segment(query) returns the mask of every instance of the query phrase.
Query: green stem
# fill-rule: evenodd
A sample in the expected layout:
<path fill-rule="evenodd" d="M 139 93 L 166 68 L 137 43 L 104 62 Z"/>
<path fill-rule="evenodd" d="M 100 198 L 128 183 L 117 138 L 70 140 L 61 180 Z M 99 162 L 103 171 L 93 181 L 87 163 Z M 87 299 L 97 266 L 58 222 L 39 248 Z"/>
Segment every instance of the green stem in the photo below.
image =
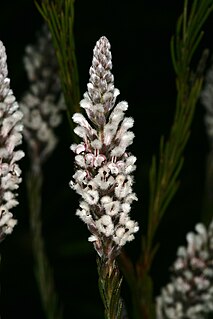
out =
<path fill-rule="evenodd" d="M 122 302 L 120 296 L 120 291 L 122 280 L 117 264 L 115 260 L 103 260 L 98 257 L 97 260 L 97 265 L 99 277 L 98 281 L 100 294 L 104 305 L 105 313 L 105 319 L 121 319 L 122 307 L 123 307 Z"/>
<path fill-rule="evenodd" d="M 73 28 L 74 22 L 74 0 L 64 0 L 63 2 L 59 0 L 45 0 L 41 2 L 35 0 L 36 7 L 48 25 L 52 38 L 53 45 L 55 49 L 57 59 L 59 67 L 59 71 L 61 83 L 67 109 L 67 114 L 72 136 L 74 140 L 78 141 L 77 140 L 76 136 L 73 132 L 73 128 L 72 115 L 76 112 L 80 112 L 80 95 L 79 82 L 78 69 L 75 51 L 75 45 Z"/>
<path fill-rule="evenodd" d="M 58 301 L 58 297 L 55 288 L 53 274 L 52 270 L 45 252 L 44 241 L 42 235 L 41 205 L 41 198 L 42 186 L 43 178 L 41 170 L 37 172 L 30 171 L 27 176 L 27 186 L 29 206 L 30 220 L 30 226 L 32 243 L 32 247 L 35 265 L 35 273 L 38 287 L 40 294 L 41 299 L 45 314 L 47 319 L 62 319 L 62 311 Z"/>

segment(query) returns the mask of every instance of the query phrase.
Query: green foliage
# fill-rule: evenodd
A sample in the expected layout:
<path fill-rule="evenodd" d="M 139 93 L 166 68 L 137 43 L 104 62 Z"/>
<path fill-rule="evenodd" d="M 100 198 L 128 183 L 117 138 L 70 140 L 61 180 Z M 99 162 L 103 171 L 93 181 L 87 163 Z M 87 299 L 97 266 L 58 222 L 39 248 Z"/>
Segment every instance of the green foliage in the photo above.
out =
<path fill-rule="evenodd" d="M 136 265 L 136 273 L 134 281 L 133 279 L 134 273 L 129 274 L 126 270 L 124 273 L 131 287 L 131 291 L 136 291 L 137 296 L 135 296 L 133 302 L 135 318 L 154 318 L 153 308 L 152 283 L 152 279 L 149 274 L 153 259 L 159 246 L 154 240 L 161 220 L 165 213 L 179 186 L 178 178 L 184 162 L 183 156 L 184 150 L 190 135 L 190 129 L 195 109 L 196 103 L 200 95 L 203 81 L 202 70 L 206 54 L 203 55 L 195 73 L 192 70 L 192 64 L 195 52 L 203 36 L 202 27 L 213 8 L 213 0 L 194 0 L 189 11 L 187 0 L 185 0 L 183 11 L 177 22 L 176 32 L 171 41 L 171 52 L 172 60 L 176 76 L 176 82 L 177 94 L 176 107 L 173 124 L 168 138 L 162 137 L 160 138 L 159 156 L 153 156 L 149 177 L 150 183 L 150 192 L 148 218 L 147 233 L 142 236 L 142 250 L 139 260 Z M 121 259 L 122 269 L 131 263 L 125 254 Z M 137 305 L 134 300 L 138 300 Z"/>
<path fill-rule="evenodd" d="M 143 239 L 143 244 L 144 250 L 148 250 L 148 254 L 152 255 L 154 247 L 152 249 L 153 240 L 160 221 L 177 190 L 179 185 L 178 178 L 183 165 L 183 153 L 190 135 L 190 128 L 192 121 L 196 104 L 201 92 L 203 79 L 202 74 L 194 74 L 191 69 L 191 65 L 195 50 L 199 44 L 203 35 L 201 31 L 203 25 L 213 8 L 212 0 L 200 1 L 194 0 L 188 15 L 188 1 L 185 0 L 183 13 L 179 18 L 177 23 L 176 34 L 172 37 L 171 44 L 171 54 L 176 77 L 177 98 L 175 115 L 169 138 L 165 141 L 165 137 L 161 137 L 158 161 L 155 155 L 153 158 L 150 173 L 150 199 L 148 219 L 148 228 L 147 237 Z"/>
<path fill-rule="evenodd" d="M 43 0 L 41 4 L 35 2 L 38 9 L 41 14 L 48 25 L 49 29 L 51 33 L 53 44 L 55 49 L 58 62 L 61 82 L 67 108 L 67 112 L 70 125 L 73 131 L 72 114 L 79 111 L 79 106 L 80 96 L 78 74 L 77 63 L 75 53 L 75 47 L 73 31 L 74 17 L 74 0 Z"/>

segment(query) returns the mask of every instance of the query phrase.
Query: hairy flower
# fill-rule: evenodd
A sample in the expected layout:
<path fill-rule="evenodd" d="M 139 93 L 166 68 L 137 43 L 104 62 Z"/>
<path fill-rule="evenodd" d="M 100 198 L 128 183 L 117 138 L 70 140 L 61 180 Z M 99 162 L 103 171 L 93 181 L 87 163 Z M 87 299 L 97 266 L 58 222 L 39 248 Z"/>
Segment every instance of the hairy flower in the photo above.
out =
<path fill-rule="evenodd" d="M 133 200 L 138 200 L 132 189 L 133 182 L 133 178 L 131 174 L 135 169 L 135 164 L 136 158 L 125 150 L 133 142 L 134 134 L 128 130 L 132 127 L 134 122 L 132 118 L 125 117 L 125 112 L 128 107 L 128 103 L 123 101 L 115 105 L 115 100 L 119 93 L 118 89 L 114 88 L 114 78 L 111 72 L 112 64 L 111 59 L 110 44 L 106 37 L 101 37 L 97 42 L 93 52 L 93 56 L 92 65 L 89 72 L 90 76 L 89 82 L 87 86 L 87 91 L 84 95 L 84 99 L 80 101 L 80 106 L 85 110 L 89 121 L 81 114 L 77 113 L 73 114 L 73 121 L 78 125 L 74 131 L 83 141 L 79 145 L 74 144 L 70 146 L 76 155 L 75 159 L 76 171 L 70 184 L 71 186 L 82 198 L 77 214 L 87 225 L 92 235 L 88 239 L 92 242 L 99 256 L 113 259 L 118 255 L 121 248 L 125 243 L 134 239 L 134 233 L 138 231 L 138 226 L 137 222 L 132 221 L 129 216 L 130 206 Z"/>
<path fill-rule="evenodd" d="M 6 62 L 7 57 L 3 43 L 0 40 L 0 241 L 3 240 L 6 234 L 10 234 L 13 230 L 13 228 L 17 222 L 13 217 L 13 214 L 9 211 L 18 204 L 16 191 L 18 188 L 21 181 L 21 171 L 17 163 L 24 155 L 23 151 L 14 149 L 22 143 L 22 132 L 23 128 L 22 121 L 23 113 L 19 110 L 19 106 L 11 89 L 10 88 L 10 81 L 8 77 L 7 63 Z"/>
<path fill-rule="evenodd" d="M 62 121 L 62 116 L 61 112 L 65 109 L 64 101 L 61 92 L 59 77 L 57 76 L 58 68 L 54 50 L 52 46 L 51 37 L 46 25 L 41 31 L 38 37 L 37 44 L 26 46 L 26 54 L 24 58 L 25 67 L 30 84 L 29 90 L 24 95 L 21 101 L 20 106 L 24 116 L 24 137 L 28 145 L 32 166 L 36 172 L 42 164 L 55 148 L 57 141 L 54 130 Z"/>
<path fill-rule="evenodd" d="M 157 319 L 200 319 L 207 318 L 210 314 L 213 315 L 213 220 L 208 229 L 202 224 L 196 225 L 196 233 L 187 233 L 187 247 L 179 247 L 177 254 L 177 259 L 172 268 L 172 276 L 171 281 L 167 286 L 163 288 L 160 297 L 157 298 Z"/>

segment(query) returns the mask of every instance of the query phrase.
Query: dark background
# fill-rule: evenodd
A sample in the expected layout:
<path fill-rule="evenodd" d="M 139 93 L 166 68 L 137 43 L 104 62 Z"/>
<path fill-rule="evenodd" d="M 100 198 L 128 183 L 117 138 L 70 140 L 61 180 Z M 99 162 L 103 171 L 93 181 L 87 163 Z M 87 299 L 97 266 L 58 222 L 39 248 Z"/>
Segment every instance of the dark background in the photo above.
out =
<path fill-rule="evenodd" d="M 131 150 L 137 157 L 137 170 L 135 174 L 135 189 L 140 201 L 132 207 L 132 218 L 140 222 L 140 231 L 135 241 L 127 245 L 127 250 L 132 258 L 136 259 L 139 251 L 140 235 L 145 230 L 148 200 L 148 176 L 152 155 L 157 152 L 159 140 L 162 134 L 168 135 L 175 108 L 175 80 L 170 55 L 170 39 L 175 29 L 177 17 L 181 14 L 183 2 L 178 0 L 169 1 L 161 0 L 145 1 L 101 0 L 76 0 L 75 11 L 75 32 L 76 50 L 79 69 L 81 95 L 85 92 L 88 79 L 88 71 L 91 63 L 93 47 L 100 36 L 105 35 L 111 41 L 115 81 L 115 85 L 121 91 L 120 98 L 128 101 L 129 107 L 128 114 L 135 118 L 134 130 L 136 137 Z M 54 153 L 44 167 L 43 210 L 43 230 L 48 255 L 54 269 L 56 284 L 60 298 L 64 306 L 64 318 L 82 318 L 95 319 L 103 318 L 103 310 L 98 290 L 95 255 L 92 245 L 87 242 L 88 232 L 85 225 L 74 215 L 78 204 L 78 196 L 67 186 L 73 173 L 73 157 L 69 148 L 72 142 L 66 118 L 63 123 L 57 131 L 60 141 Z M 185 152 L 185 164 L 180 176 L 181 186 L 170 206 L 159 230 L 158 237 L 162 245 L 154 263 L 152 272 L 155 283 L 155 295 L 159 293 L 160 287 L 168 281 L 168 269 L 174 259 L 178 245 L 185 243 L 185 234 L 194 228 L 195 223 L 201 220 L 205 173 L 205 161 L 208 148 L 203 121 L 203 107 L 198 103 L 192 127 L 191 137 Z M 16 317 L 36 319 L 44 318 L 33 273 L 33 262 L 29 230 L 25 178 L 29 163 L 27 157 L 22 161 L 23 181 L 19 193 L 20 205 L 13 212 L 19 222 L 13 233 L 1 245 L 1 280 L 0 311 L 2 319 L 11 319 Z M 28 84 L 22 62 L 25 45 L 35 42 L 35 34 L 41 26 L 43 21 L 31 0 L 2 1 L 0 11 L 0 38 L 6 47 L 8 59 L 9 76 L 11 80 L 11 87 L 19 101 Z M 205 47 L 212 49 L 212 37 L 213 15 L 205 25 L 205 35 L 198 52 L 198 56 Z M 126 298 L 130 295 L 124 282 L 123 293 Z"/>

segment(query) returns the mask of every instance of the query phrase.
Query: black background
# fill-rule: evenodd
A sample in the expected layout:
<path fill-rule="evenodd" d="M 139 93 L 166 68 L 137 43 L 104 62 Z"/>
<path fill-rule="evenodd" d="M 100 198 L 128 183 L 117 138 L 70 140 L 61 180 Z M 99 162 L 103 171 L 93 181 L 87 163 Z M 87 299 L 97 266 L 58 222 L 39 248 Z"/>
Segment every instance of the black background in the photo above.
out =
<path fill-rule="evenodd" d="M 85 92 L 88 79 L 88 71 L 91 63 L 93 47 L 100 36 L 105 35 L 110 41 L 112 46 L 113 68 L 115 79 L 115 85 L 121 92 L 119 99 L 123 99 L 129 102 L 128 114 L 135 118 L 134 132 L 136 137 L 131 150 L 137 157 L 137 170 L 135 174 L 135 190 L 140 200 L 132 208 L 132 218 L 140 222 L 140 231 L 135 241 L 127 245 L 127 250 L 134 261 L 139 253 L 140 235 L 145 230 L 148 201 L 148 175 L 152 155 L 157 152 L 160 136 L 164 133 L 167 137 L 173 118 L 176 96 L 175 79 L 170 56 L 170 40 L 175 29 L 177 17 L 181 14 L 183 1 L 175 0 L 171 1 L 159 0 L 148 1 L 96 0 L 76 0 L 75 11 L 75 33 L 76 51 L 79 70 L 81 95 Z M 54 269 L 56 284 L 60 298 L 64 306 L 64 318 L 83 318 L 94 319 L 103 318 L 103 310 L 98 290 L 95 255 L 92 245 L 87 242 L 88 232 L 85 225 L 74 215 L 78 204 L 78 196 L 67 186 L 73 173 L 73 156 L 68 148 L 72 142 L 66 118 L 63 123 L 57 131 L 60 141 L 54 153 L 44 167 L 43 210 L 43 230 L 48 255 Z M 177 246 L 185 242 L 185 233 L 194 228 L 194 224 L 201 219 L 205 171 L 205 161 L 208 148 L 203 121 L 203 107 L 198 103 L 192 127 L 191 137 L 185 152 L 185 164 L 180 176 L 181 186 L 175 198 L 172 202 L 162 223 L 158 235 L 161 245 L 153 266 L 152 272 L 155 283 L 155 295 L 159 293 L 160 287 L 168 281 L 168 268 L 175 257 Z M 29 232 L 25 178 L 29 163 L 27 155 L 21 164 L 23 172 L 23 181 L 19 193 L 20 205 L 13 212 L 19 222 L 12 234 L 0 245 L 1 257 L 1 279 L 0 312 L 3 319 L 18 318 L 44 319 L 33 273 L 33 262 Z M 8 59 L 9 76 L 11 80 L 11 87 L 19 101 L 28 84 L 22 62 L 25 45 L 35 42 L 35 34 L 44 23 L 31 0 L 20 1 L 1 1 L 0 14 L 0 38 L 6 47 Z M 206 47 L 212 49 L 212 31 L 213 19 L 212 14 L 204 28 L 205 34 L 197 55 Z M 129 292 L 124 282 L 123 291 L 124 297 L 128 299 Z"/>

